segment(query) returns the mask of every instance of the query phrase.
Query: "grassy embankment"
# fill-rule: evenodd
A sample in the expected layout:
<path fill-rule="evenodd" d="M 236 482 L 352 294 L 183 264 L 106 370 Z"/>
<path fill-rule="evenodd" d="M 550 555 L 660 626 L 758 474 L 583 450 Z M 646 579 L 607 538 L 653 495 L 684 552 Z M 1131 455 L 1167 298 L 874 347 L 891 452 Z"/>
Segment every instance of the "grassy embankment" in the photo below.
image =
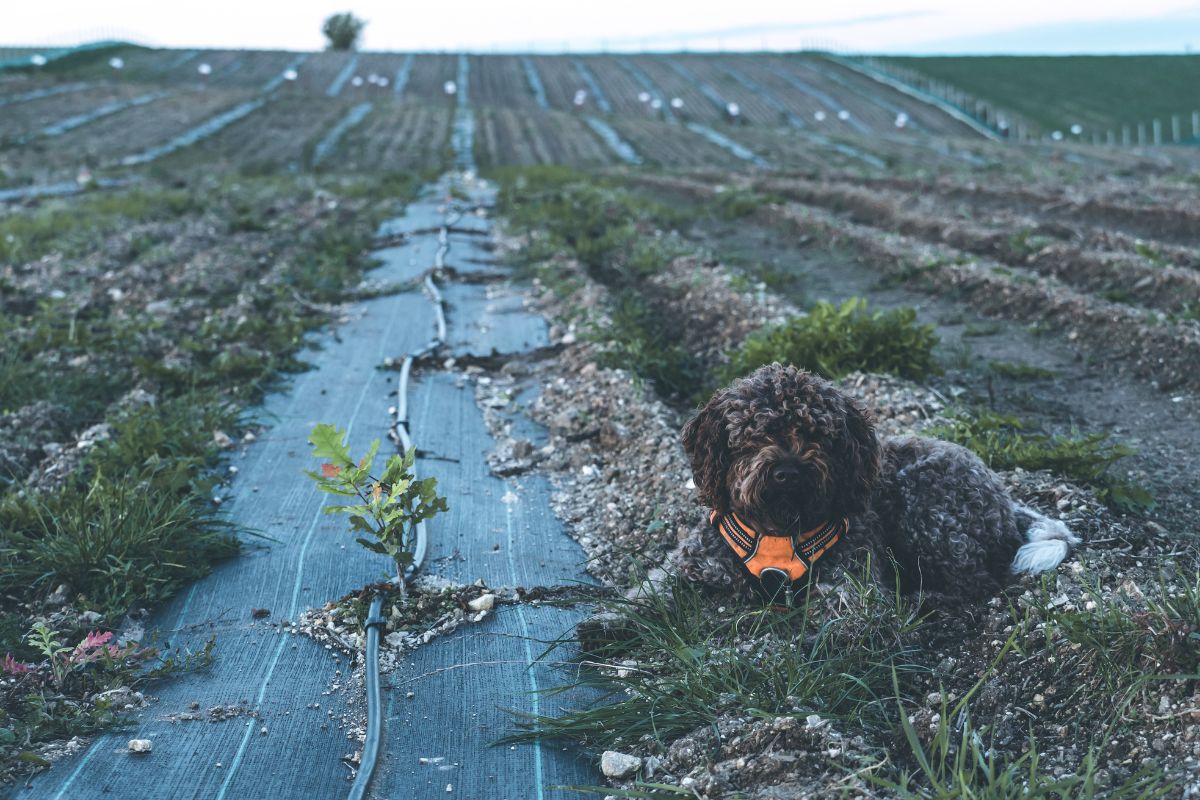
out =
<path fill-rule="evenodd" d="M 1150 125 L 1155 118 L 1162 122 L 1165 140 L 1170 141 L 1171 115 L 1181 115 L 1184 138 L 1192 139 L 1191 112 L 1200 110 L 1194 87 L 1200 80 L 1200 57 L 1184 55 L 1139 55 L 1131 56 L 998 56 L 894 57 L 886 60 L 955 86 L 1001 108 L 1008 109 L 1042 128 L 1042 134 L 1057 130 L 1067 133 L 1073 123 L 1085 127 L 1084 138 L 1090 141 L 1091 132 L 1115 130 L 1119 138 L 1122 126 Z"/>

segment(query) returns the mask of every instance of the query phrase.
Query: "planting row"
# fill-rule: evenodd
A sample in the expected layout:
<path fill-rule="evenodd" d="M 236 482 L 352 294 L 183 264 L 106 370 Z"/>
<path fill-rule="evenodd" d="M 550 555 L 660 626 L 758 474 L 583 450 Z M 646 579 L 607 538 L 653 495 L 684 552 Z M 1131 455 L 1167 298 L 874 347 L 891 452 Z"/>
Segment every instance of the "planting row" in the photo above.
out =
<path fill-rule="evenodd" d="M 1025 148 L 960 139 L 851 134 L 832 136 L 817 131 L 656 120 L 652 118 L 540 110 L 531 89 L 528 109 L 482 106 L 479 160 L 483 166 L 547 163 L 582 165 L 640 163 L 675 168 L 774 168 L 802 175 L 856 175 L 882 191 L 905 191 L 931 202 L 944 195 L 947 214 L 964 201 L 983 210 L 1038 202 L 1038 221 L 1091 220 L 1138 236 L 1159 238 L 1166 248 L 1185 248 L 1197 229 L 1195 212 L 1173 205 L 1089 199 L 1068 200 L 1035 188 L 1003 188 L 969 179 L 983 169 L 1042 178 L 1071 176 L 1075 168 L 1051 169 Z M 57 135 L 35 135 L 0 151 L 0 173 L 8 185 L 71 179 L 80 171 L 115 166 L 128 156 L 151 155 L 193 129 L 208 129 L 169 147 L 172 163 L 193 164 L 214 160 L 244 168 L 262 168 L 271 164 L 311 168 L 319 144 L 323 168 L 359 170 L 435 167 L 444 159 L 445 125 L 455 105 L 444 97 L 429 105 L 414 100 L 415 88 L 432 81 L 437 73 L 420 71 L 414 59 L 403 95 L 341 91 L 334 95 L 302 95 L 285 84 L 243 109 L 257 95 L 208 89 L 167 89 L 164 94 L 137 95 L 135 89 L 107 85 L 91 100 L 92 92 L 69 93 L 37 102 L 63 106 L 5 119 L 13 137 L 59 124 Z M 472 72 L 472 97 L 497 90 Z M 938 181 L 896 175 L 943 175 Z M 555 94 L 553 84 L 542 84 L 547 99 Z M 513 60 L 510 70 L 520 73 L 521 61 Z M 1099 160 L 1094 170 L 1112 166 Z M 63 119 L 79 121 L 63 128 Z"/>
<path fill-rule="evenodd" d="M 802 235 L 818 235 L 827 240 L 850 245 L 887 280 L 907 283 L 926 291 L 946 293 L 968 300 L 974 308 L 995 316 L 1037 323 L 1042 328 L 1058 331 L 1071 343 L 1088 349 L 1107 360 L 1114 372 L 1130 371 L 1164 390 L 1182 387 L 1200 389 L 1200 377 L 1193 367 L 1200 362 L 1200 321 L 1148 313 L 1136 307 L 1079 291 L 1061 281 L 1030 269 L 1005 266 L 984 258 L 973 258 L 953 246 L 931 244 L 889 231 L 885 220 L 882 227 L 861 223 L 811 204 L 796 202 L 762 206 L 758 211 L 766 220 Z M 638 176 L 647 185 L 702 198 L 714 198 L 717 189 L 711 184 L 669 177 Z"/>
<path fill-rule="evenodd" d="M 502 108 L 482 109 L 477 115 L 476 130 L 476 157 L 481 167 L 544 164 L 567 164 L 579 166 L 607 165 L 617 162 L 618 156 L 577 116 L 555 112 L 533 112 Z"/>
<path fill-rule="evenodd" d="M 922 103 L 821 56 L 590 55 L 582 56 L 470 56 L 474 103 L 516 109 L 540 108 L 638 115 L 680 121 L 749 123 L 770 127 L 808 128 L 835 133 L 927 132 L 957 136 L 976 136 L 975 132 L 934 107 Z M 323 52 L 305 55 L 283 52 L 126 49 L 111 59 L 99 57 L 63 72 L 68 78 L 177 86 L 256 87 L 292 69 L 288 82 L 292 90 L 307 94 L 348 92 L 369 96 L 398 92 L 426 102 L 445 102 L 457 75 L 456 55 Z"/>
<path fill-rule="evenodd" d="M 1017 212 L 1030 214 L 1045 222 L 1065 223 L 1098 229 L 1115 229 L 1139 237 L 1157 239 L 1169 244 L 1187 246 L 1200 240 L 1200 212 L 1196 211 L 1196 189 L 1193 176 L 1200 173 L 1200 162 L 1188 151 L 1173 152 L 1169 178 L 1150 180 L 1138 172 L 1093 183 L 1040 182 L 1032 185 L 1000 181 L 984 183 L 972 180 L 953 179 L 936 181 L 882 180 L 874 184 L 937 199 L 945 206 L 968 206 L 976 213 Z"/>
<path fill-rule="evenodd" d="M 249 96 L 245 91 L 179 90 L 154 99 L 150 102 L 129 105 L 118 112 L 95 118 L 88 123 L 68 130 L 57 136 L 37 136 L 21 146 L 0 150 L 0 173 L 6 174 L 8 183 L 42 183 L 57 178 L 74 178 L 78 172 L 117 164 L 125 157 L 145 151 L 181 135 L 222 111 L 246 101 Z"/>
<path fill-rule="evenodd" d="M 1156 242 L 1132 239 L 1093 228 L 1073 229 L 1064 225 L 1045 224 L 1035 217 L 1010 214 L 994 215 L 984 220 L 964 219 L 936 203 L 924 202 L 925 198 L 878 188 L 864 189 L 846 182 L 765 179 L 754 182 L 757 188 L 773 194 L 840 213 L 858 223 L 905 234 L 934 243 L 944 243 L 966 252 L 996 259 L 1008 265 L 1055 277 L 1078 290 L 1099 294 L 1105 298 L 1172 315 L 1200 313 L 1200 257 L 1195 251 L 1173 251 L 1187 263 L 1179 267 L 1168 262 L 1169 247 Z"/>

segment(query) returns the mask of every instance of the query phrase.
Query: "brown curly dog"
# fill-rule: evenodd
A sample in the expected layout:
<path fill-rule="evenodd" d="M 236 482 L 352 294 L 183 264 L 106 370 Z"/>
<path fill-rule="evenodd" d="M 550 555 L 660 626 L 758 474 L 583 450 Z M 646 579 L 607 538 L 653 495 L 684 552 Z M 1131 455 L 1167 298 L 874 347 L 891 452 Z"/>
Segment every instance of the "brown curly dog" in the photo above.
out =
<path fill-rule="evenodd" d="M 719 391 L 683 428 L 681 440 L 692 465 L 699 502 L 711 510 L 709 520 L 680 542 L 664 567 L 706 590 L 747 597 L 757 594 L 773 599 L 810 581 L 829 582 L 845 569 L 866 570 L 877 583 L 939 603 L 968 601 L 992 595 L 1010 582 L 1013 573 L 1037 573 L 1055 568 L 1079 540 L 1063 525 L 1011 500 L 998 477 L 968 450 L 940 440 L 910 436 L 881 439 L 868 412 L 827 381 L 800 369 L 773 363 Z"/>

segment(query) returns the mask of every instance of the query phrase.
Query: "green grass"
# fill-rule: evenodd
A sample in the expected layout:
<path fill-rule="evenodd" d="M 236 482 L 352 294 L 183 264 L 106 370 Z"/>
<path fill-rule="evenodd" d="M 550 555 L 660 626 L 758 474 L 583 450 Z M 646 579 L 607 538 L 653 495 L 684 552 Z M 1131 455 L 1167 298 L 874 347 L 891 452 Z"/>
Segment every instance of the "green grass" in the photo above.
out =
<path fill-rule="evenodd" d="M 1156 585 L 1143 588 L 1144 598 L 1130 598 L 1097 580 L 1087 584 L 1086 603 L 1083 609 L 1057 609 L 1050 606 L 1046 622 L 1087 661 L 1086 675 L 1098 681 L 1102 696 L 1123 701 L 1136 689 L 1167 680 L 1192 681 L 1200 672 L 1200 578 L 1199 574 L 1182 576 L 1177 587 L 1165 575 L 1160 575 Z M 1077 667 L 1077 673 L 1081 675 L 1086 671 Z"/>
<path fill-rule="evenodd" d="M 145 322 L 109 314 L 101 308 L 70 309 L 58 302 L 48 301 L 37 306 L 30 314 L 8 313 L 0 307 L 0 412 L 11 411 L 38 400 L 45 400 L 69 410 L 68 423 L 76 426 L 94 418 L 127 387 L 131 376 L 130 364 L 122 355 L 148 330 Z"/>
<path fill-rule="evenodd" d="M 497 172 L 502 186 L 497 205 L 513 228 L 531 235 L 524 251 L 522 273 L 540 278 L 549 288 L 568 294 L 578 283 L 562 277 L 552 259 L 561 253 L 576 259 L 593 279 L 609 287 L 610 299 L 607 325 L 592 321 L 589 337 L 610 345 L 602 358 L 603 366 L 624 368 L 653 383 L 659 393 L 669 401 L 687 403 L 706 380 L 703 364 L 682 345 L 678 327 L 687 323 L 671 315 L 669 291 L 649 285 L 646 280 L 668 267 L 673 260 L 689 252 L 678 237 L 666 231 L 679 221 L 678 213 L 662 204 L 601 180 L 560 166 Z"/>
<path fill-rule="evenodd" d="M 805 280 L 802 274 L 779 268 L 773 265 L 754 261 L 735 263 L 734 259 L 725 256 L 724 261 L 728 266 L 736 266 L 737 272 L 731 276 L 730 285 L 737 292 L 757 292 L 761 286 L 785 294 L 795 302 L 797 298 L 803 298 L 805 291 Z"/>
<path fill-rule="evenodd" d="M 627 369 L 650 382 L 665 400 L 680 402 L 689 401 L 695 393 L 698 382 L 703 380 L 704 368 L 700 361 L 681 344 L 677 327 L 640 293 L 634 290 L 624 290 L 615 297 L 609 313 L 611 325 L 591 329 L 590 338 L 610 345 L 599 360 L 601 366 Z"/>
<path fill-rule="evenodd" d="M 1145 242 L 1137 241 L 1134 248 L 1136 253 L 1153 266 L 1163 268 L 1170 266 L 1170 261 L 1160 250 L 1151 244 Z"/>
<path fill-rule="evenodd" d="M 99 236 L 136 223 L 175 218 L 204 210 L 204 199 L 198 193 L 177 189 L 136 189 L 116 192 L 97 192 L 80 198 L 48 200 L 30 211 L 0 216 L 0 263 L 15 263 L 31 261 L 50 252 L 57 252 L 67 256 L 81 255 L 91 249 Z"/>
<path fill-rule="evenodd" d="M 1200 303 L 1196 302 L 1189 302 L 1183 304 L 1180 310 L 1168 316 L 1169 321 L 1174 323 L 1183 322 L 1200 322 Z"/>
<path fill-rule="evenodd" d="M 62 620 L 44 632 L 67 647 L 84 638 L 89 629 L 111 629 L 129 608 L 161 602 L 190 580 L 207 573 L 215 561 L 237 554 L 239 545 L 228 522 L 220 516 L 210 499 L 219 458 L 212 436 L 213 429 L 235 429 L 237 410 L 212 397 L 191 396 L 134 411 L 113 419 L 113 437 L 90 451 L 81 468 L 56 490 L 8 493 L 0 500 L 0 593 L 8 599 L 0 616 L 0 651 L 23 663 L 42 666 L 38 671 L 11 676 L 0 694 L 0 768 L 7 773 L 19 763 L 41 764 L 28 749 L 42 742 L 94 733 L 122 723 L 114 708 L 95 694 L 108 688 L 141 686 L 158 675 L 211 661 L 211 644 L 199 654 L 160 655 L 154 648 L 128 648 L 119 656 L 104 654 L 95 662 L 72 663 L 69 650 L 48 659 L 27 637 L 27 615 L 55 587 L 67 586 L 66 609 L 98 611 L 103 619 L 80 628 Z M 21 597 L 27 608 L 12 607 L 13 597 Z"/>
<path fill-rule="evenodd" d="M 762 716 L 819 714 L 823 718 L 845 720 L 857 730 L 887 731 L 895 698 L 893 673 L 906 677 L 923 669 L 906 641 L 919 624 L 913 612 L 893 596 L 864 581 L 849 580 L 848 600 L 840 614 L 827 619 L 801 599 L 789 610 L 748 605 L 720 612 L 689 583 L 676 577 L 671 583 L 671 600 L 653 591 L 641 601 L 614 601 L 609 608 L 625 618 L 619 636 L 592 648 L 588 660 L 607 663 L 636 662 L 628 675 L 619 678 L 610 671 L 590 676 L 606 696 L 593 706 L 556 717 L 530 718 L 526 730 L 512 738 L 527 740 L 540 736 L 573 740 L 594 751 L 626 747 L 647 737 L 662 745 L 730 713 Z"/>
<path fill-rule="evenodd" d="M 1008 235 L 1007 246 L 1010 254 L 1014 257 L 1023 259 L 1035 254 L 1061 240 L 1054 237 L 1038 233 L 1029 229 L 1022 229 Z"/>
<path fill-rule="evenodd" d="M 23 500 L 10 497 L 0 509 L 0 523 L 5 529 L 0 541 L 0 590 L 46 592 L 61 584 L 69 586 L 76 602 L 105 614 L 117 614 L 137 603 L 154 603 L 172 594 L 184 581 L 207 573 L 213 561 L 236 554 L 238 547 L 207 497 L 148 492 L 138 486 L 143 481 L 153 483 L 160 475 L 151 468 L 111 478 L 99 474 L 88 486 L 35 494 Z"/>
<path fill-rule="evenodd" d="M 669 207 L 587 174 L 561 167 L 549 167 L 500 172 L 501 190 L 497 200 L 497 209 L 515 229 L 536 233 L 553 244 L 566 249 L 587 268 L 592 277 L 606 284 L 625 284 L 652 274 L 665 265 L 664 254 L 647 253 L 647 239 L 655 237 L 655 232 L 674 227 L 680 221 L 678 213 Z"/>
<path fill-rule="evenodd" d="M 236 430 L 243 423 L 236 408 L 212 394 L 184 396 L 121 414 L 111 420 L 111 439 L 97 444 L 71 479 L 53 491 L 10 493 L 0 501 L 0 593 L 19 592 L 32 599 L 66 583 L 79 605 L 114 618 L 135 604 L 151 604 L 168 596 L 186 580 L 206 573 L 213 562 L 237 553 L 237 542 L 211 500 L 219 454 L 211 433 L 215 430 Z M 19 642 L 0 641 L 0 649 L 18 653 Z"/>
<path fill-rule="evenodd" d="M 771 204 L 781 202 L 781 198 L 777 195 L 766 193 L 760 193 L 750 189 L 736 188 L 717 192 L 708 204 L 712 213 L 720 219 L 729 220 L 739 220 L 751 216 L 760 209 Z"/>
<path fill-rule="evenodd" d="M 871 312 L 862 298 L 852 298 L 838 307 L 822 300 L 813 306 L 807 315 L 796 317 L 780 325 L 767 327 L 749 336 L 741 349 L 730 354 L 729 362 L 722 374 L 726 380 L 746 375 L 760 366 L 776 362 L 798 366 L 830 378 L 837 378 L 855 370 L 889 373 L 920 380 L 940 371 L 932 351 L 939 341 L 932 326 L 917 323 L 915 309 L 903 308 Z"/>
<path fill-rule="evenodd" d="M 891 795 L 906 800 L 1048 800 L 1106 798 L 1121 800 L 1148 800 L 1170 796 L 1177 789 L 1154 763 L 1145 763 L 1118 786 L 1107 786 L 1100 778 L 1094 750 L 1090 751 L 1080 766 L 1072 773 L 1054 774 L 1043 768 L 1037 742 L 1031 735 L 1027 751 L 1014 760 L 1006 761 L 987 745 L 981 732 L 970 720 L 968 696 L 949 708 L 943 704 L 936 730 L 930 741 L 923 743 L 902 706 L 899 714 L 901 727 L 915 768 L 903 770 L 898 778 L 874 777 L 871 782 Z"/>
<path fill-rule="evenodd" d="M 1054 378 L 1056 374 L 1051 370 L 1028 364 L 997 360 L 989 361 L 989 369 L 996 374 L 1011 380 L 1024 382 Z"/>
<path fill-rule="evenodd" d="M 926 433 L 964 446 L 976 453 L 991 468 L 1001 470 L 1020 468 L 1033 471 L 1046 470 L 1094 488 L 1099 498 L 1115 508 L 1132 511 L 1153 509 L 1154 499 L 1146 489 L 1113 474 L 1113 465 L 1134 453 L 1129 447 L 1111 441 L 1106 433 L 1056 435 L 1026 431 L 1023 421 L 982 408 L 976 411 L 961 410 L 948 416 L 944 424 L 928 429 Z"/>
<path fill-rule="evenodd" d="M 1138 55 L 1134 56 L 972 56 L 888 58 L 899 65 L 953 85 L 1019 115 L 1042 128 L 1043 134 L 1058 129 L 1066 134 L 1070 126 L 1077 123 L 1085 127 L 1084 138 L 1090 141 L 1090 132 L 1116 129 L 1119 142 L 1121 125 L 1148 123 L 1155 118 L 1162 120 L 1165 138 L 1170 136 L 1170 115 L 1182 114 L 1184 133 L 1190 134 L 1190 114 L 1198 106 L 1193 88 L 1200 80 L 1200 57 L 1181 55 Z"/>
<path fill-rule="evenodd" d="M 247 288 L 246 293 L 254 297 L 252 304 L 255 313 L 234 318 L 215 315 L 203 322 L 195 333 L 182 336 L 178 343 L 179 350 L 191 356 L 184 365 L 174 366 L 150 356 L 135 359 L 139 373 L 152 379 L 172 395 L 217 388 L 245 402 L 257 401 L 267 391 L 278 386 L 283 375 L 305 371 L 309 366 L 295 356 L 304 345 L 303 334 L 323 323 L 323 317 L 302 311 L 279 289 Z"/>
<path fill-rule="evenodd" d="M 1176 592 L 1160 591 L 1165 600 L 1146 600 L 1151 613 L 1138 613 L 1120 605 L 1112 593 L 1097 584 L 1089 595 L 1097 602 L 1081 612 L 1052 601 L 1052 579 L 1047 577 L 1023 616 L 1012 607 L 1013 630 L 974 685 L 948 702 L 945 690 L 930 732 L 922 735 L 901 699 L 898 718 L 901 737 L 889 754 L 890 768 L 865 774 L 870 783 L 904 800 L 995 800 L 1083 798 L 1160 798 L 1172 796 L 1178 787 L 1154 761 L 1145 760 L 1116 784 L 1100 769 L 1099 756 L 1111 740 L 1104 726 L 1127 710 L 1133 691 L 1164 677 L 1151 674 L 1166 665 L 1181 667 L 1191 673 L 1177 676 L 1189 680 L 1200 666 L 1200 640 L 1194 634 L 1200 624 L 1200 579 Z M 1060 705 L 1069 708 L 1094 708 L 1086 716 L 1092 727 L 1082 734 L 1090 745 L 1080 764 L 1043 767 L 1045 748 L 1039 746 L 1031 726 L 1027 747 L 1015 754 L 1010 744 L 1000 753 L 988 739 L 994 732 L 992 725 L 975 726 L 972 716 L 972 702 L 985 684 L 994 683 L 1009 651 L 1008 663 L 1017 663 L 1022 671 L 1029 662 L 1051 664 L 1060 673 L 1054 684 L 1066 690 Z M 1026 636 L 1034 645 L 1023 648 L 1021 642 Z"/>

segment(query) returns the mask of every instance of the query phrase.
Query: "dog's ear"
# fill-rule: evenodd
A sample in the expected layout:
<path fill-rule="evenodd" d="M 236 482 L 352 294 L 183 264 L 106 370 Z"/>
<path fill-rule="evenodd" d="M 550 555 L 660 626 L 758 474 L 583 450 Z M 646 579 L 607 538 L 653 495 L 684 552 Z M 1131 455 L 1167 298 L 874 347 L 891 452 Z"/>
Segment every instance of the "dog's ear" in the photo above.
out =
<path fill-rule="evenodd" d="M 834 516 L 847 516 L 865 511 L 879 479 L 881 468 L 881 448 L 872 417 L 852 399 L 845 398 L 846 410 L 843 434 L 834 442 L 833 447 L 836 452 L 835 461 L 839 473 Z"/>
<path fill-rule="evenodd" d="M 721 514 L 730 512 L 730 499 L 725 479 L 729 463 L 728 435 L 726 429 L 723 397 L 724 391 L 716 395 L 684 425 L 681 435 L 683 446 L 692 466 L 693 476 L 701 503 Z"/>

